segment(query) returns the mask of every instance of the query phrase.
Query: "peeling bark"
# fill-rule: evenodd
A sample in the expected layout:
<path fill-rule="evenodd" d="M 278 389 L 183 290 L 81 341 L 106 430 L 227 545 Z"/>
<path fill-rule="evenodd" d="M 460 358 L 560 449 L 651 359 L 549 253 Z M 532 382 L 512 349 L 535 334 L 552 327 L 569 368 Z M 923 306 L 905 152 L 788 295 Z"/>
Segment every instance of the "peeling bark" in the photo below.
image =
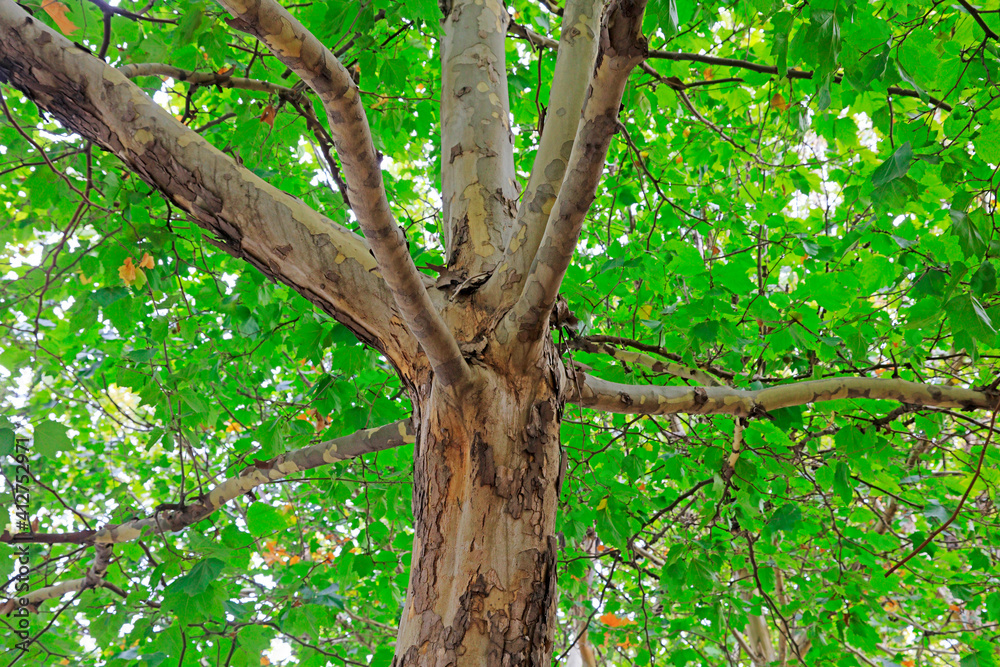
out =
<path fill-rule="evenodd" d="M 647 49 L 646 40 L 640 33 L 645 2 L 638 0 L 615 0 L 606 9 L 602 21 L 596 65 L 586 95 L 586 100 L 561 189 L 555 201 L 520 297 L 503 322 L 499 339 L 503 344 L 515 337 L 523 346 L 532 347 L 543 336 L 563 278 L 571 260 L 587 213 L 595 197 L 611 138 L 617 131 L 619 109 L 629 74 L 644 58 Z"/>
<path fill-rule="evenodd" d="M 415 455 L 413 504 L 416 530 L 408 595 L 399 630 L 394 665 L 476 665 L 550 665 L 555 624 L 556 562 L 555 518 L 560 470 L 559 428 L 565 391 L 564 374 L 554 348 L 548 347 L 542 364 L 515 380 L 503 365 L 507 359 L 487 356 L 485 365 L 474 366 L 475 388 L 459 403 L 432 388 L 420 401 L 420 425 Z"/>
<path fill-rule="evenodd" d="M 547 220 L 562 186 L 574 143 L 597 51 L 597 37 L 603 0 L 571 0 L 566 3 L 553 82 L 539 146 L 516 220 L 505 236 L 506 252 L 488 287 L 494 291 L 502 290 L 506 301 L 511 304 L 517 297 L 530 268 L 545 229 Z"/>
<path fill-rule="evenodd" d="M 864 398 L 897 401 L 908 404 L 968 410 L 994 409 L 1000 396 L 996 390 L 979 390 L 948 386 L 921 384 L 899 379 L 849 377 L 791 383 L 758 390 L 746 390 L 721 387 L 689 387 L 619 384 L 579 373 L 570 385 L 572 392 L 568 402 L 586 407 L 617 413 L 658 415 L 682 413 L 697 414 L 728 414 L 745 417 L 760 417 L 775 409 L 826 401 L 853 398 Z"/>
<path fill-rule="evenodd" d="M 359 90 L 347 70 L 329 50 L 299 22 L 274 0 L 218 0 L 234 16 L 231 25 L 258 38 L 279 60 L 302 78 L 320 98 L 326 111 L 335 147 L 340 157 L 352 207 L 402 317 L 417 340 L 436 374 L 448 385 L 460 383 L 468 376 L 468 369 L 457 343 L 428 294 L 421 275 L 413 263 L 404 234 L 390 210 L 381 173 L 381 156 L 376 152 Z"/>
<path fill-rule="evenodd" d="M 510 18 L 502 0 L 455 0 L 443 21 L 441 117 L 442 193 L 446 256 L 451 275 L 456 282 L 493 270 L 504 248 L 503 232 L 516 211 L 518 192 L 513 157 L 513 136 L 509 123 L 509 106 L 505 56 L 505 36 Z"/>

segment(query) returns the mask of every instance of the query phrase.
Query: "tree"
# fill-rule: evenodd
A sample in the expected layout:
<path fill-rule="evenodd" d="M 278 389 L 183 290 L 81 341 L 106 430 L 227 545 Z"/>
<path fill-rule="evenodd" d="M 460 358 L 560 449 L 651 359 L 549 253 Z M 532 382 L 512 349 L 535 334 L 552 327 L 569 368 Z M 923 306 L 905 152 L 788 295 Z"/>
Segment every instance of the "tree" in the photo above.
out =
<path fill-rule="evenodd" d="M 18 639 L 11 664 L 286 664 L 469 665 L 638 664 L 994 665 L 1000 601 L 995 412 L 999 405 L 995 227 L 1000 13 L 965 2 L 667 2 L 578 0 L 502 3 L 495 0 L 381 0 L 279 5 L 275 0 L 149 3 L 143 6 L 0 0 L 2 260 L 0 291 L 6 419 L 0 426 L 10 506 L 7 623 Z"/>

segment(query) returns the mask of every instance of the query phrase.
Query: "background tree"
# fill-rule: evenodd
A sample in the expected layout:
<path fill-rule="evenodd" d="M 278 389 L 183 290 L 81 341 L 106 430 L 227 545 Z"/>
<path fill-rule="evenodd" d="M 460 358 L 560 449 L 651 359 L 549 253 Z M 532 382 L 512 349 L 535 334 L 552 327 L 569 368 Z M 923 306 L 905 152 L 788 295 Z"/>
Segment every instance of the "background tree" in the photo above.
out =
<path fill-rule="evenodd" d="M 996 182 L 999 159 L 998 8 L 965 2 L 816 0 L 809 3 L 546 0 L 505 5 L 497 0 L 307 2 L 281 7 L 273 0 L 128 4 L 0 1 L 2 273 L 0 304 L 4 422 L 0 423 L 11 558 L 3 560 L 13 664 L 123 665 L 466 665 L 631 664 L 994 665 L 1000 620 L 997 409 Z M 31 592 L 17 594 L 22 552 Z"/>

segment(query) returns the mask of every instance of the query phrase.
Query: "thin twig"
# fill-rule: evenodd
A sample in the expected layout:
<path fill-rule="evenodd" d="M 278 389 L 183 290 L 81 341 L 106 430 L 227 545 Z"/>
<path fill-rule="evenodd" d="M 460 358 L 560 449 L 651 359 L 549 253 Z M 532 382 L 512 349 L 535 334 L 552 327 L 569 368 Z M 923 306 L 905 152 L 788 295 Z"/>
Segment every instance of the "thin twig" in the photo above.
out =
<path fill-rule="evenodd" d="M 975 472 L 973 477 L 954 511 L 948 519 L 928 535 L 923 542 L 908 555 L 885 572 L 885 577 L 889 576 L 919 553 L 939 534 L 951 525 L 959 514 L 981 474 L 986 452 L 991 441 L 998 412 L 1000 408 L 1000 401 L 993 411 L 987 435 L 982 447 Z"/>

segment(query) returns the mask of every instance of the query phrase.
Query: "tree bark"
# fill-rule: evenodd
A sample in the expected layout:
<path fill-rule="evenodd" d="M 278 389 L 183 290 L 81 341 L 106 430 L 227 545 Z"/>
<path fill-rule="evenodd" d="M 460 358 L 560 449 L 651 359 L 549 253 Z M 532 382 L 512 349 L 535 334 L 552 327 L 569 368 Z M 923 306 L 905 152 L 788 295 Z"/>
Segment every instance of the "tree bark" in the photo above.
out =
<path fill-rule="evenodd" d="M 556 574 L 555 518 L 562 471 L 559 430 L 566 390 L 564 370 L 554 348 L 550 344 L 528 374 L 511 375 L 506 358 L 486 358 L 484 365 L 473 365 L 474 388 L 460 398 L 434 390 L 415 399 L 420 427 L 415 450 L 414 497 L 415 536 L 408 593 L 399 628 L 394 666 L 485 666 L 550 664 L 555 630 Z"/>

